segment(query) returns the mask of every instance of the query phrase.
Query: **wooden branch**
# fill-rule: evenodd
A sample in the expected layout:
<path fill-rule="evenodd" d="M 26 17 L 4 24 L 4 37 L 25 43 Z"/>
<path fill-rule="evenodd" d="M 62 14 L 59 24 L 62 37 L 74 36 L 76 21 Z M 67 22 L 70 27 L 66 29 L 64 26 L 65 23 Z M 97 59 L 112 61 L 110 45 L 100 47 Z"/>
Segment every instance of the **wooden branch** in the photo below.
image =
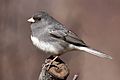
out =
<path fill-rule="evenodd" d="M 73 80 L 77 80 L 78 76 L 79 75 L 74 75 Z"/>
<path fill-rule="evenodd" d="M 42 70 L 39 76 L 39 79 L 37 80 L 66 80 L 69 74 L 70 73 L 68 68 L 64 62 L 59 58 L 58 58 L 54 61 L 53 61 L 51 65 L 45 65 L 50 63 L 49 62 L 55 57 L 51 56 L 50 57 L 46 59 L 44 64 L 43 65 Z"/>

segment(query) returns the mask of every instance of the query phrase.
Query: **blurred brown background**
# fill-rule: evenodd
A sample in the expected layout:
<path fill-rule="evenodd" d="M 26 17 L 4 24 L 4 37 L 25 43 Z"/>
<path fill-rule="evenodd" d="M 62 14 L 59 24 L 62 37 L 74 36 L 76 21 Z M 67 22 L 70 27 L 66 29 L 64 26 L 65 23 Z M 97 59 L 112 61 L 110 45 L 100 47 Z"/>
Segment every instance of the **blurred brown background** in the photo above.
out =
<path fill-rule="evenodd" d="M 34 47 L 30 39 L 30 25 L 27 21 L 28 18 L 35 12 L 39 10 L 45 10 L 55 18 L 59 21 L 65 25 L 70 29 L 75 32 L 90 46 L 97 49 L 109 54 L 110 55 L 114 58 L 113 60 L 109 60 L 103 59 L 90 55 L 86 54 L 88 53 L 76 51 L 67 53 L 61 56 L 62 60 L 64 60 L 68 65 L 71 71 L 71 73 L 68 79 L 68 80 L 72 80 L 72 78 L 74 74 L 78 74 L 79 75 L 79 79 L 77 80 L 120 80 L 120 46 L 119 48 L 120 42 L 120 0 L 0 0 L 0 80 L 37 80 L 38 78 L 39 73 L 41 69 L 41 66 L 44 61 L 48 56 L 48 55 Z"/>

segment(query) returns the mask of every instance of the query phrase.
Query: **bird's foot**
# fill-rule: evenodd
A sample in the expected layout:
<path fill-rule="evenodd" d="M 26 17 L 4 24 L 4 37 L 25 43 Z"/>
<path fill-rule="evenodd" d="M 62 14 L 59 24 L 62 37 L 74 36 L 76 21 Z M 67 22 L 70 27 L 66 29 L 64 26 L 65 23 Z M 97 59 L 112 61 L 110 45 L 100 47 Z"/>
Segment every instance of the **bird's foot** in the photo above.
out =
<path fill-rule="evenodd" d="M 49 70 L 52 64 L 58 57 L 59 56 L 55 56 L 51 61 L 44 65 L 46 67 L 48 68 L 45 70 Z"/>

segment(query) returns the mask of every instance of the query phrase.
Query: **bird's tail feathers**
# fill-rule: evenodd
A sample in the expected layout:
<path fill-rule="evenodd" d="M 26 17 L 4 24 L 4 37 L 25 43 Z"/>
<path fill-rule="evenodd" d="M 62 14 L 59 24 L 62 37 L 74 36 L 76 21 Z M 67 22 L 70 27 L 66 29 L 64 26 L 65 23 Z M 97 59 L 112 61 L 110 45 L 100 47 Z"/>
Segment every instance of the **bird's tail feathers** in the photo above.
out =
<path fill-rule="evenodd" d="M 112 57 L 108 55 L 98 51 L 90 48 L 88 47 L 81 47 L 75 46 L 76 49 L 84 51 L 97 56 L 103 58 L 113 59 L 112 58 Z"/>

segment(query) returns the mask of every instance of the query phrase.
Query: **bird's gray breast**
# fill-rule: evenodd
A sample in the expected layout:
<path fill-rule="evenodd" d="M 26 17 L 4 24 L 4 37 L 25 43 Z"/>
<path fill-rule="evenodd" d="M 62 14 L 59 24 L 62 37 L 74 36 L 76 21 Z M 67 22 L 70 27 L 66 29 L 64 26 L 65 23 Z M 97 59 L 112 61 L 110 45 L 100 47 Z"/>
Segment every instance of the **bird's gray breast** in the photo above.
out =
<path fill-rule="evenodd" d="M 55 55 L 59 55 L 67 51 L 68 49 L 69 51 L 68 47 L 68 43 L 62 40 L 54 38 L 49 34 L 49 29 L 48 28 L 45 28 L 41 29 L 37 29 L 32 31 L 32 34 L 31 39 L 34 45 L 40 49 L 46 52 L 49 52 L 54 54 Z"/>

